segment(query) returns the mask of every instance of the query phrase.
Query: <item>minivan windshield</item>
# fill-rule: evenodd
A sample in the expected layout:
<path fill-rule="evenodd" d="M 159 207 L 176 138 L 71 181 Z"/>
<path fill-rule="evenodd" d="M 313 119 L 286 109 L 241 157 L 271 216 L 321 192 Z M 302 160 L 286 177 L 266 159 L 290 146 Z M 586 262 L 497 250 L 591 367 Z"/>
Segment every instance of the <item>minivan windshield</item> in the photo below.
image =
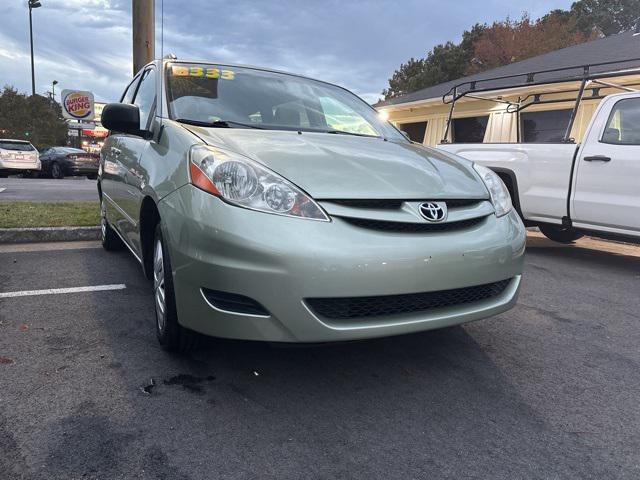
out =
<path fill-rule="evenodd" d="M 389 138 L 396 140 L 405 140 L 401 134 L 387 122 L 380 119 L 376 111 L 357 96 L 337 86 L 293 75 L 244 67 L 236 67 L 208 64 L 173 64 L 167 68 L 167 89 L 170 117 L 184 122 L 220 127 L 257 128 L 262 129 L 308 131 Z"/>
<path fill-rule="evenodd" d="M 28 142 L 20 141 L 4 140 L 0 140 L 0 149 L 18 151 L 32 151 L 36 149 Z"/>

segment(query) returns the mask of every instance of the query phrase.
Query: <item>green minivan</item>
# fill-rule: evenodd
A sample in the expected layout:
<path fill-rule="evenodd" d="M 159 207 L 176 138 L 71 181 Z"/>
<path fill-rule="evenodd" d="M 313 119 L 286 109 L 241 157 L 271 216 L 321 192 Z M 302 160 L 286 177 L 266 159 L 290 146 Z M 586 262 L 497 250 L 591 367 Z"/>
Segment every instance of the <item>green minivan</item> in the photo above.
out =
<path fill-rule="evenodd" d="M 508 191 L 495 172 L 458 157 L 411 142 L 361 98 L 338 86 L 297 75 L 261 68 L 214 63 L 184 62 L 174 58 L 155 61 L 144 67 L 127 87 L 119 102 L 105 106 L 101 123 L 111 131 L 101 152 L 98 186 L 101 205 L 102 244 L 108 251 L 126 245 L 153 284 L 158 342 L 169 351 L 184 351 L 193 345 L 197 333 L 219 337 L 277 342 L 331 342 L 396 335 L 460 324 L 504 312 L 514 306 L 520 286 L 525 244 L 525 228 L 512 206 Z"/>

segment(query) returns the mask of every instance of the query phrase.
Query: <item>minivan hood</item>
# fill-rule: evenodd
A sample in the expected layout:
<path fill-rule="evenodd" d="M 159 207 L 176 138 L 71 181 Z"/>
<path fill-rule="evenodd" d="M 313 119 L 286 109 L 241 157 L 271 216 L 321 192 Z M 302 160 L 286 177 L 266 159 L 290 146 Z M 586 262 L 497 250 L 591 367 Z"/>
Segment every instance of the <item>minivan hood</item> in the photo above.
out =
<path fill-rule="evenodd" d="M 386 141 L 380 138 L 321 133 L 274 130 L 210 128 L 183 125 L 210 145 L 236 152 L 263 164 L 292 182 L 317 199 L 395 199 L 488 198 L 486 189 L 468 161 L 421 146 L 402 142 Z"/>

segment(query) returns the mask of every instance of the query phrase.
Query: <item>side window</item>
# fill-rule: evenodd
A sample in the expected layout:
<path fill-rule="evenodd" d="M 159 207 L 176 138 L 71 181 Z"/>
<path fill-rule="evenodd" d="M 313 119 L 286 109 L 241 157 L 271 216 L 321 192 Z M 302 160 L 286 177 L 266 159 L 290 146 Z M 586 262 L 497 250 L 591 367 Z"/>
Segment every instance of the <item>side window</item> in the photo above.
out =
<path fill-rule="evenodd" d="M 136 90 L 136 87 L 138 83 L 139 77 L 135 77 L 134 79 L 127 87 L 121 98 L 120 103 L 125 103 L 129 104 L 131 103 Z"/>
<path fill-rule="evenodd" d="M 601 142 L 605 143 L 623 145 L 640 145 L 640 98 L 630 98 L 621 100 L 617 102 L 611 112 L 601 139 Z"/>
<path fill-rule="evenodd" d="M 155 69 L 151 68 L 143 72 L 141 81 L 134 98 L 133 103 L 139 107 L 140 113 L 140 123 L 141 129 L 146 129 L 148 125 L 150 116 L 155 105 L 156 91 L 156 85 L 155 80 L 156 78 Z"/>

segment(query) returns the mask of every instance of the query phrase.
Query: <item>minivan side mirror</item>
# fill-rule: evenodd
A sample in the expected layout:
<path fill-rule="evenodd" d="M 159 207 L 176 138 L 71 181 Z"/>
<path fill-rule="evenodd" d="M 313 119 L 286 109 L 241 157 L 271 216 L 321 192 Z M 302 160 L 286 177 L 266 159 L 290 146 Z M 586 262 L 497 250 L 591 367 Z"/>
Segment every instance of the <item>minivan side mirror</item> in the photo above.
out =
<path fill-rule="evenodd" d="M 138 106 L 130 104 L 120 103 L 110 103 L 105 106 L 101 115 L 101 122 L 104 128 L 114 132 L 131 134 L 138 136 L 146 137 L 148 132 L 140 129 L 140 114 Z"/>

